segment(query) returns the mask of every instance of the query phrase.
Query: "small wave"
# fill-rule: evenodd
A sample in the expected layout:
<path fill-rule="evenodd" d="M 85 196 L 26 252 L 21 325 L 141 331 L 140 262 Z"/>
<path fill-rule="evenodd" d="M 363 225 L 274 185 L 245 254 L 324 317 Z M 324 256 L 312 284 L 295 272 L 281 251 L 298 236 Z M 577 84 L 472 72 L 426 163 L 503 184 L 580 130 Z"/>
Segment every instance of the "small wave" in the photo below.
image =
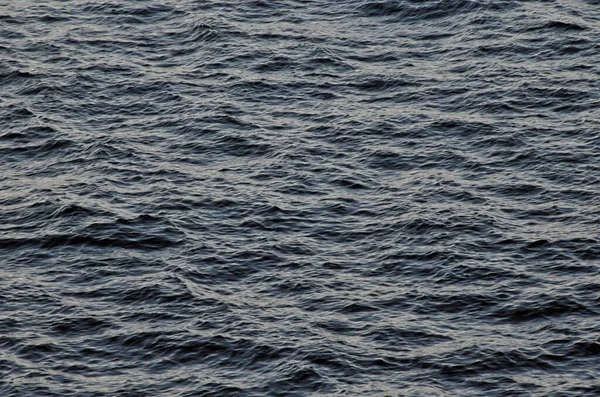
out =
<path fill-rule="evenodd" d="M 366 0 L 357 9 L 358 15 L 372 17 L 386 17 L 391 16 L 411 20 L 424 20 L 442 18 L 483 10 L 489 10 L 498 11 L 510 9 L 516 6 L 517 3 L 513 1 L 501 1 L 473 0 L 451 1 L 443 0 L 427 2 L 423 2 L 407 0 Z"/>

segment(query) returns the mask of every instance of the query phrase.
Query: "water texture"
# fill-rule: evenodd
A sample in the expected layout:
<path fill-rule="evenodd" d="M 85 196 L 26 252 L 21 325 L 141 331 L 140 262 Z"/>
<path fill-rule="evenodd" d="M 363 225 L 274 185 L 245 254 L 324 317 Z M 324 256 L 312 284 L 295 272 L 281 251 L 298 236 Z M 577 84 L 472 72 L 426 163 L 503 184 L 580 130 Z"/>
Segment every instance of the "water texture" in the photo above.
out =
<path fill-rule="evenodd" d="M 337 395 L 360 396 L 600 396 L 600 2 L 593 0 L 519 1 L 456 0 L 102 1 L 0 0 L 0 396 L 276 396 Z"/>

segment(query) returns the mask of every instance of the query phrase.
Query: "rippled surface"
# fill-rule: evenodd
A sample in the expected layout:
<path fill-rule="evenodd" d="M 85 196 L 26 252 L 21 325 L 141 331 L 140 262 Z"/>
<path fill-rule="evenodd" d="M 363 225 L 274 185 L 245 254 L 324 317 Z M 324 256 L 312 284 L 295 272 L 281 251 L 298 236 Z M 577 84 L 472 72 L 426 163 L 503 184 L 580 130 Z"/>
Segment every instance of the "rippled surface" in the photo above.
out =
<path fill-rule="evenodd" d="M 385 395 L 428 396 L 590 396 L 600 393 L 598 366 L 600 350 L 600 2 L 589 0 L 539 1 L 442 0 L 438 1 L 315 0 L 311 1 L 4 1 L 0 3 L 0 390 L 1 396 L 40 395 Z"/>

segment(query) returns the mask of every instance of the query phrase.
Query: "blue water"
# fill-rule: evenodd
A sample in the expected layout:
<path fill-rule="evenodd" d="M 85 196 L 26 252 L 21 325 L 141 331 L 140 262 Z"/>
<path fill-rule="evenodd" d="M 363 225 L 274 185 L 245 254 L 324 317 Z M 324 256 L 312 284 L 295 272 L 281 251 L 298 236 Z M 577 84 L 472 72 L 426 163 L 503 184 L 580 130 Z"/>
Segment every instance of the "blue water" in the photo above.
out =
<path fill-rule="evenodd" d="M 521 1 L 448 0 L 428 1 L 387 0 L 237 1 L 206 0 L 98 1 L 0 0 L 0 396 L 369 396 L 600 396 L 600 2 L 591 0 Z"/>

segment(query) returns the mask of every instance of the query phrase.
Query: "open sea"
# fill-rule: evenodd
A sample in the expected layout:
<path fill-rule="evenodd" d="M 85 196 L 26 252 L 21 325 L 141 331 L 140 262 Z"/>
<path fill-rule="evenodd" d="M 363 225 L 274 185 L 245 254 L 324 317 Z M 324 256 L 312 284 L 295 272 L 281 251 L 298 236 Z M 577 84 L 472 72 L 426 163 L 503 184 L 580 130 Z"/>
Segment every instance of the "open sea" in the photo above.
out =
<path fill-rule="evenodd" d="M 600 1 L 596 0 L 148 0 L 0 0 L 0 396 L 392 396 L 429 397 L 600 396 Z"/>

